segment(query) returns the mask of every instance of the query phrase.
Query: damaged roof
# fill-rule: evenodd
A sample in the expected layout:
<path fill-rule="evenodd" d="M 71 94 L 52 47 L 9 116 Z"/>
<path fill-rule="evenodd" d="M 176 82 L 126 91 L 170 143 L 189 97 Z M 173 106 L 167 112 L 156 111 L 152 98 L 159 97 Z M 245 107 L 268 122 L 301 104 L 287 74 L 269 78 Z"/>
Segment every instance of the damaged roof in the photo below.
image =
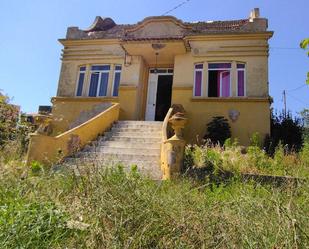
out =
<path fill-rule="evenodd" d="M 189 22 L 184 22 L 172 16 L 154 16 L 152 17 L 148 17 L 141 21 L 135 24 L 117 24 L 110 18 L 97 17 L 92 25 L 87 29 L 82 30 L 77 27 L 69 27 L 67 32 L 66 39 L 70 40 L 83 39 L 118 39 L 124 41 L 158 39 L 182 39 L 187 36 L 196 36 L 214 34 L 252 33 L 261 32 L 267 32 L 268 23 L 266 18 L 261 18 L 258 16 L 251 17 L 246 19 L 222 21 L 211 21 Z M 151 23 L 160 23 L 164 25 L 168 22 L 173 23 L 177 32 L 142 32 L 141 30 Z"/>

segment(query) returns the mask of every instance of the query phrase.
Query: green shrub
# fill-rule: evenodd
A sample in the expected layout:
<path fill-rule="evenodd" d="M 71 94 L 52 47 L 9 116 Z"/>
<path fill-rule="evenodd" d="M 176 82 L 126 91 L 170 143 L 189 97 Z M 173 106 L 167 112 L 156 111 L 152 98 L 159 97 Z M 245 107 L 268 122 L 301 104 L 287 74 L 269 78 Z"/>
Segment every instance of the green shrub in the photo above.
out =
<path fill-rule="evenodd" d="M 217 144 L 218 143 L 221 145 L 223 145 L 226 139 L 230 138 L 231 136 L 231 132 L 229 124 L 227 119 L 221 116 L 215 116 L 217 117 L 213 117 L 212 121 L 207 124 L 207 132 L 205 136 L 204 135 L 204 139 L 208 140 L 209 139 L 213 144 Z"/>
<path fill-rule="evenodd" d="M 268 154 L 272 156 L 275 151 L 276 146 L 277 147 L 280 142 L 285 146 L 286 145 L 289 151 L 300 151 L 302 147 L 304 140 L 304 130 L 303 123 L 301 119 L 296 117 L 293 118 L 292 113 L 287 113 L 286 115 L 282 112 L 278 114 L 276 113 L 272 113 L 271 120 L 271 132 L 270 137 L 265 138 L 265 144 L 264 146 Z"/>
<path fill-rule="evenodd" d="M 35 175 L 37 175 L 41 172 L 43 171 L 43 166 L 40 162 L 36 161 L 32 161 L 30 167 L 31 169 L 31 173 Z"/>

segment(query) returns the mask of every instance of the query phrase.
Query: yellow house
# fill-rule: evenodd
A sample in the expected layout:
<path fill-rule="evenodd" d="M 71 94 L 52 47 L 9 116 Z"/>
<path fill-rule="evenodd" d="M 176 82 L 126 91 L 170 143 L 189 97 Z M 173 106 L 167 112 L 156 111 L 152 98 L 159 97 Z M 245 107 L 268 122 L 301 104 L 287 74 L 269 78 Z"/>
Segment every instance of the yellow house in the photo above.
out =
<path fill-rule="evenodd" d="M 110 103 L 119 103 L 119 120 L 163 121 L 172 104 L 180 104 L 184 107 L 188 121 L 184 131 L 185 141 L 193 143 L 205 135 L 207 123 L 215 116 L 223 116 L 228 119 L 231 127 L 232 137 L 237 137 L 241 144 L 248 145 L 252 133 L 257 132 L 263 137 L 270 132 L 270 103 L 268 81 L 268 61 L 269 49 L 268 40 L 274 33 L 267 30 L 268 20 L 259 16 L 259 9 L 254 9 L 248 18 L 239 20 L 184 22 L 172 16 L 158 16 L 148 17 L 135 24 L 117 24 L 110 18 L 97 17 L 91 27 L 84 30 L 77 27 L 69 27 L 65 39 L 58 40 L 64 47 L 62 51 L 62 63 L 57 95 L 52 100 L 52 131 L 51 138 L 63 133 L 87 121 L 87 112 L 98 114 L 101 106 Z"/>

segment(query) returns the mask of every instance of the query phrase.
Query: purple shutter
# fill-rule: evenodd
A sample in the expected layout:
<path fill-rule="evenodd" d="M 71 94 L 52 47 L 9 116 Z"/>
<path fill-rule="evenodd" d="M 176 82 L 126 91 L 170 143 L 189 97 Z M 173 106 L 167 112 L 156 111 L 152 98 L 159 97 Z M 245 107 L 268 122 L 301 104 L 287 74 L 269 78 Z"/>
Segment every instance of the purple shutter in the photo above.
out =
<path fill-rule="evenodd" d="M 244 91 L 244 72 L 243 70 L 239 70 L 238 73 L 238 96 L 245 96 Z"/>
<path fill-rule="evenodd" d="M 202 71 L 196 71 L 195 74 L 195 91 L 194 96 L 201 96 L 202 79 Z"/>
<path fill-rule="evenodd" d="M 229 97 L 230 95 L 230 72 L 228 72 L 224 71 L 226 72 L 221 72 L 222 82 L 221 81 L 222 85 L 222 97 Z"/>

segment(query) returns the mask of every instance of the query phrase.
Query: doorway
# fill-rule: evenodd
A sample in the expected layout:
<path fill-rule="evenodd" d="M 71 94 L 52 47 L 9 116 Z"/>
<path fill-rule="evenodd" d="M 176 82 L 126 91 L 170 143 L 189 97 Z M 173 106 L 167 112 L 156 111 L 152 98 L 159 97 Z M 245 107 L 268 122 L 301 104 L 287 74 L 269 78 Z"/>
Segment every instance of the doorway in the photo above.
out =
<path fill-rule="evenodd" d="M 173 78 L 173 74 L 171 69 L 159 69 L 157 73 L 154 73 L 153 70 L 150 70 L 148 86 L 147 104 L 146 111 L 145 120 L 152 121 L 163 121 L 171 105 L 172 87 Z"/>

